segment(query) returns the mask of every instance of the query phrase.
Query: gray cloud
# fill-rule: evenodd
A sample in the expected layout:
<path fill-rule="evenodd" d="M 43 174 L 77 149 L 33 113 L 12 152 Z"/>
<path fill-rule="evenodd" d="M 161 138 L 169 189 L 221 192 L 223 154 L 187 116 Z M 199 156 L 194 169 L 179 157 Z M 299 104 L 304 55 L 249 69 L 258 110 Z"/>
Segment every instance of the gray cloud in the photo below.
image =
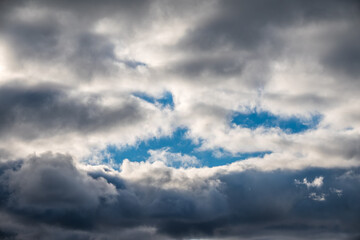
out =
<path fill-rule="evenodd" d="M 357 28 L 360 18 L 355 19 L 353 24 L 348 27 L 346 33 L 342 32 L 340 36 L 332 36 L 336 39 L 333 44 L 333 48 L 323 57 L 323 61 L 325 65 L 329 67 L 333 73 L 341 77 L 343 74 L 344 75 L 357 80 L 360 75 L 360 47 L 357 40 L 360 38 L 359 32 L 355 30 Z"/>
<path fill-rule="evenodd" d="M 187 74 L 192 79 L 198 79 L 204 76 L 205 82 L 211 81 L 212 77 L 221 76 L 222 82 L 231 76 L 237 78 L 238 82 L 246 83 L 251 86 L 260 87 L 267 85 L 271 78 L 271 73 L 268 69 L 273 62 L 294 53 L 287 51 L 288 43 L 283 37 L 290 29 L 302 27 L 312 24 L 331 24 L 335 22 L 346 22 L 349 26 L 336 36 L 332 35 L 323 39 L 324 45 L 331 44 L 325 54 L 320 54 L 319 58 L 324 67 L 333 74 L 340 72 L 344 75 L 356 79 L 358 75 L 359 52 L 357 40 L 359 8 L 357 1 L 319 1 L 313 2 L 307 1 L 303 2 L 295 1 L 234 1 L 216 1 L 216 12 L 197 25 L 193 26 L 177 44 L 179 50 L 188 53 L 188 58 L 173 63 L 173 69 L 179 74 Z M 307 48 L 309 54 L 317 54 L 317 49 Z M 252 76 L 247 80 L 247 74 Z M 192 58 L 199 55 L 204 57 Z"/>
<path fill-rule="evenodd" d="M 95 0 L 87 1 L 83 0 L 74 2 L 69 0 L 61 1 L 47 1 L 39 0 L 34 2 L 42 6 L 47 6 L 74 12 L 82 17 L 93 19 L 100 18 L 105 15 L 118 14 L 123 14 L 135 21 L 137 17 L 139 17 L 146 13 L 148 9 L 153 1 L 137 0 L 133 1 L 129 0 L 122 0 L 118 1 L 114 0 L 106 0 L 101 3 Z"/>
<path fill-rule="evenodd" d="M 22 21 L 8 23 L 4 28 L 4 31 L 16 54 L 20 58 L 24 57 L 49 61 L 58 55 L 59 51 L 58 47 L 60 34 L 58 24 L 55 19 L 47 18 L 42 21 L 32 22 L 20 22 Z"/>
<path fill-rule="evenodd" d="M 115 46 L 108 37 L 94 32 L 95 25 L 103 19 L 112 17 L 123 24 L 123 37 L 133 34 L 134 29 L 147 24 L 146 18 L 150 17 L 150 12 L 153 1 L 145 1 L 141 0 L 133 1 L 115 1 L 111 0 L 100 3 L 96 1 L 79 1 L 75 3 L 71 1 L 16 1 L 12 3 L 5 1 L 2 8 L 6 10 L 2 17 L 2 27 L 1 31 L 2 37 L 7 42 L 12 58 L 8 64 L 18 71 L 28 64 L 38 63 L 44 66 L 50 64 L 50 68 L 64 66 L 79 76 L 77 80 L 91 80 L 93 77 L 112 74 L 117 70 L 116 63 L 123 63 L 130 68 L 134 68 L 134 61 L 125 59 L 117 59 L 114 52 Z"/>
<path fill-rule="evenodd" d="M 80 33 L 74 37 L 67 36 L 71 41 L 67 42 L 63 40 L 66 33 L 65 26 L 62 26 L 57 19 L 51 16 L 47 16 L 42 19 L 32 22 L 20 21 L 8 24 L 5 29 L 5 37 L 11 45 L 18 67 L 23 66 L 18 63 L 31 62 L 39 62 L 42 64 L 47 64 L 51 62 L 55 65 L 61 63 L 67 65 L 72 71 L 78 75 L 80 79 L 86 81 L 91 80 L 94 76 L 103 75 L 109 75 L 117 69 L 115 65 L 118 60 L 115 55 L 114 50 L 115 47 L 109 39 L 99 34 L 90 33 L 85 31 Z"/>
<path fill-rule="evenodd" d="M 92 76 L 96 74 L 109 75 L 111 71 L 115 71 L 116 67 L 114 66 L 114 62 L 118 61 L 115 55 L 114 50 L 115 46 L 104 37 L 93 34 L 82 34 L 79 38 L 77 42 L 76 51 L 69 56 L 69 60 L 71 63 L 71 67 L 85 80 L 91 79 Z"/>
<path fill-rule="evenodd" d="M 219 10 L 208 20 L 193 29 L 186 37 L 183 44 L 191 49 L 206 50 L 215 49 L 224 45 L 229 45 L 236 48 L 240 47 L 246 51 L 252 50 L 267 41 L 269 41 L 273 44 L 282 44 L 278 42 L 272 42 L 272 32 L 278 28 L 285 28 L 311 21 L 321 21 L 332 20 L 338 18 L 348 18 L 348 11 L 353 12 L 353 8 L 357 1 L 319 1 L 315 2 L 281 1 L 277 0 L 271 1 L 238 1 L 228 0 L 226 1 L 219 1 L 218 6 Z"/>
<path fill-rule="evenodd" d="M 121 106 L 111 107 L 113 108 L 101 106 L 101 100 L 95 97 L 88 96 L 87 99 L 69 96 L 65 90 L 58 86 L 44 85 L 30 87 L 14 86 L 2 86 L 0 89 L 0 115 L 3 116 L 0 121 L 0 131 L 3 136 L 10 134 L 21 138 L 32 139 L 57 133 L 64 133 L 73 131 L 77 132 L 88 133 L 109 129 L 119 124 L 124 126 L 133 124 L 142 120 L 142 113 L 138 104 L 132 101 L 126 102 Z"/>
<path fill-rule="evenodd" d="M 106 0 L 100 3 L 100 2 L 94 0 L 88 1 L 83 1 L 83 0 L 74 2 L 66 0 L 64 1 L 57 1 L 57 0 L 49 2 L 49 1 L 38 0 L 34 1 L 24 0 L 18 1 L 2 1 L 0 6 L 2 10 L 11 10 L 17 7 L 25 7 L 29 6 L 42 7 L 46 7 L 59 10 L 70 11 L 76 13 L 80 18 L 84 18 L 87 20 L 100 18 L 104 16 L 104 15 L 119 14 L 119 13 L 124 14 L 128 17 L 133 17 L 135 21 L 137 16 L 140 16 L 146 12 L 153 1 L 135 0 L 136 1 L 122 0 L 118 1 L 114 0 Z"/>
<path fill-rule="evenodd" d="M 73 234 L 81 239 L 99 238 L 104 239 L 111 239 L 113 234 L 120 234 L 129 238 L 142 239 L 147 236 L 154 237 L 159 234 L 168 238 L 197 237 L 215 237 L 219 238 L 235 236 L 252 237 L 265 235 L 277 237 L 288 237 L 300 234 L 306 239 L 308 234 L 317 234 L 321 237 L 322 232 L 342 233 L 345 238 L 358 233 L 359 223 L 357 213 L 360 209 L 357 199 L 360 197 L 356 188 L 359 178 L 357 169 L 350 173 L 346 170 L 338 169 L 313 169 L 291 172 L 284 171 L 260 172 L 249 170 L 244 172 L 221 174 L 205 179 L 182 179 L 190 188 L 186 189 L 174 188 L 164 188 L 165 184 L 175 183 L 178 170 L 166 167 L 156 168 L 157 175 L 152 174 L 152 170 L 135 182 L 119 176 L 112 170 L 98 167 L 81 170 L 75 166 L 70 156 L 49 153 L 39 156 L 33 156 L 25 161 L 1 163 L 0 173 L 2 198 L 1 205 L 2 212 L 8 214 L 19 229 L 14 233 L 4 225 L 0 226 L 4 234 L 19 236 L 20 232 L 28 230 L 28 239 L 43 239 L 61 231 L 60 239 L 65 239 Z M 320 175 L 324 177 L 323 185 L 315 189 L 309 189 L 305 186 L 294 183 L 294 179 L 313 178 Z M 327 196 L 324 201 L 315 201 L 307 196 L 311 193 Z M 333 188 L 342 189 L 342 195 L 335 194 Z M 150 178 L 158 179 L 164 175 L 160 183 Z M 210 184 L 213 180 L 222 184 Z"/>
<path fill-rule="evenodd" d="M 226 76 L 230 75 L 241 74 L 242 66 L 243 64 L 236 59 L 232 58 L 214 57 L 212 58 L 207 57 L 203 58 L 191 59 L 186 59 L 184 62 L 176 64 L 174 71 L 191 77 L 205 75 L 205 77 L 211 75 L 217 75 Z"/>

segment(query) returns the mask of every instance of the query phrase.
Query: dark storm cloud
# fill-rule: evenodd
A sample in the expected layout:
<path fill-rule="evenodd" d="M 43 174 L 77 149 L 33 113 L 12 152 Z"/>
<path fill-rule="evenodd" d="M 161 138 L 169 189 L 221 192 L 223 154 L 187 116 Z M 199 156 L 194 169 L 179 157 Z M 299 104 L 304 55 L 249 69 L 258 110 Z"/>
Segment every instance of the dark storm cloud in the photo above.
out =
<path fill-rule="evenodd" d="M 334 74 L 348 76 L 354 78 L 358 80 L 360 75 L 360 45 L 359 43 L 360 35 L 359 31 L 356 31 L 360 23 L 360 9 L 358 18 L 354 20 L 354 25 L 350 26 L 349 30 L 339 36 L 334 36 L 335 39 L 333 47 L 323 58 L 324 64 L 330 68 Z"/>
<path fill-rule="evenodd" d="M 20 169 L 8 175 L 9 188 L 10 194 L 9 193 L 8 208 L 12 211 L 22 217 L 27 224 L 31 224 L 30 219 L 36 219 L 39 223 L 44 222 L 54 225 L 61 225 L 68 228 L 83 229 L 90 229 L 93 225 L 93 221 L 92 217 L 95 213 L 100 201 L 107 202 L 112 195 L 112 186 L 107 184 L 105 180 L 101 179 L 96 180 L 89 177 L 84 173 L 77 170 L 73 164 L 72 160 L 69 156 L 45 154 L 38 158 L 34 157 L 23 163 Z"/>
<path fill-rule="evenodd" d="M 115 1 L 111 0 L 105 1 L 39 1 L 5 1 L 1 6 L 4 13 L 2 17 L 0 33 L 8 45 L 13 58 L 9 65 L 21 69 L 24 63 L 38 63 L 46 65 L 52 62 L 53 66 L 63 65 L 78 75 L 79 79 L 84 80 L 90 80 L 92 77 L 100 75 L 108 75 L 116 70 L 116 63 L 123 63 L 130 68 L 135 68 L 139 65 L 146 65 L 140 62 L 121 59 L 117 59 L 114 52 L 115 46 L 108 37 L 93 32 L 95 24 L 101 19 L 113 17 L 122 24 L 123 35 L 127 37 L 139 25 L 148 23 L 149 12 L 153 1 L 145 1 L 141 0 L 131 1 Z M 35 13 L 36 17 L 32 16 L 28 16 L 26 11 L 21 12 L 19 9 L 25 9 L 30 7 L 31 11 L 39 11 L 41 13 Z M 53 11 L 53 14 L 48 12 L 42 13 L 41 10 L 47 9 Z"/>
<path fill-rule="evenodd" d="M 23 163 L 20 170 L 10 175 L 9 184 L 14 195 L 13 204 L 17 201 L 19 205 L 27 206 L 65 209 L 70 207 L 81 208 L 91 208 L 98 204 L 98 196 L 102 195 L 106 198 L 106 190 L 107 184 L 99 179 L 96 181 L 80 173 L 75 167 L 70 156 L 62 155 L 57 155 L 45 154 L 38 158 L 34 157 Z M 92 191 L 86 189 L 91 187 Z"/>
<path fill-rule="evenodd" d="M 184 73 L 194 76 L 200 76 L 205 73 L 221 74 L 225 77 L 229 74 L 238 76 L 244 73 L 244 68 L 255 60 L 262 60 L 262 66 L 259 70 L 266 74 L 267 63 L 282 56 L 287 43 L 279 37 L 279 33 L 286 31 L 294 27 L 304 26 L 310 23 L 326 23 L 330 24 L 336 21 L 349 22 L 349 26 L 340 36 L 324 38 L 324 44 L 330 44 L 331 38 L 335 39 L 327 53 L 321 59 L 322 64 L 331 71 L 339 71 L 352 77 L 357 77 L 359 73 L 359 57 L 358 30 L 360 9 L 358 1 L 340 1 L 336 0 L 326 1 L 300 1 L 292 0 L 288 1 L 276 0 L 266 1 L 226 0 L 217 2 L 217 11 L 211 16 L 193 27 L 178 44 L 178 48 L 185 52 L 207 54 L 217 52 L 222 56 L 229 56 L 226 60 L 213 60 L 208 56 L 195 61 L 190 58 L 183 62 L 174 63 L 173 69 L 180 74 Z M 240 60 L 241 64 L 237 64 Z"/>
<path fill-rule="evenodd" d="M 281 31 L 311 23 L 330 23 L 336 21 L 347 21 L 351 23 L 349 28 L 337 38 L 328 53 L 323 56 L 322 63 L 330 69 L 337 70 L 353 77 L 358 76 L 358 69 L 359 55 L 357 30 L 360 5 L 354 0 L 340 1 L 336 0 L 304 1 L 289 0 L 251 1 L 244 0 L 240 1 L 226 0 L 216 2 L 216 11 L 209 17 L 195 25 L 177 45 L 180 50 L 192 53 L 197 52 L 208 53 L 225 49 L 242 52 L 225 57 L 211 57 L 191 58 L 174 64 L 170 69 L 181 74 L 184 73 L 191 76 L 198 76 L 205 73 L 232 75 L 240 75 L 248 62 L 257 59 L 273 59 L 281 55 L 286 43 L 276 35 Z M 114 67 L 114 47 L 106 37 L 87 32 L 93 27 L 93 23 L 101 19 L 114 17 L 119 23 L 127 22 L 122 26 L 125 36 L 144 24 L 148 23 L 152 15 L 151 9 L 157 1 L 146 1 L 142 0 L 132 1 L 116 1 L 112 0 L 100 1 L 49 1 L 37 0 L 35 1 L 15 1 L 17 4 L 6 1 L 2 4 L 2 8 L 7 10 L 3 22 L 3 31 L 10 36 L 10 41 L 13 46 L 13 50 L 19 54 L 19 62 L 23 58 L 47 59 L 48 61 L 64 54 L 63 47 L 59 42 L 61 37 L 67 30 L 68 26 L 62 26 L 55 17 L 51 16 L 36 20 L 30 19 L 24 22 L 18 22 L 8 16 L 13 8 L 26 6 L 47 7 L 53 10 L 70 12 L 79 25 L 77 31 L 77 40 L 73 43 L 75 51 L 70 55 L 61 60 L 71 62 L 74 70 L 84 78 L 89 78 L 95 73 L 109 73 Z M 178 12 L 190 8 L 192 4 L 176 5 Z M 268 46 L 268 52 L 264 53 L 259 49 L 264 46 Z M 171 7 L 164 7 L 165 13 L 169 14 Z M 222 54 L 229 55 L 229 51 Z"/>
<path fill-rule="evenodd" d="M 268 239 L 275 239 L 279 237 L 299 235 L 299 239 L 307 239 L 306 234 L 326 232 L 331 233 L 345 232 L 356 233 L 359 226 L 359 204 L 352 205 L 360 196 L 355 190 L 355 183 L 339 180 L 339 176 L 343 176 L 344 170 L 332 170 L 312 169 L 298 172 L 285 172 L 279 171 L 264 173 L 253 171 L 224 175 L 219 177 L 225 186 L 222 192 L 226 197 L 229 211 L 226 215 L 201 221 L 171 220 L 162 223 L 161 230 L 176 236 L 206 235 L 219 237 L 232 236 L 252 237 L 259 235 L 267 236 Z M 305 176 L 312 179 L 321 174 L 326 179 L 324 184 L 320 189 L 295 186 L 293 179 L 301 179 Z M 315 201 L 308 196 L 310 192 L 323 193 L 327 198 L 323 201 Z M 334 188 L 342 190 L 343 195 L 339 196 L 330 190 Z M 351 203 L 352 209 L 346 210 Z"/>
<path fill-rule="evenodd" d="M 75 1 L 67 0 L 64 1 L 60 0 L 49 1 L 43 0 L 18 0 L 14 1 L 10 0 L 5 0 L 0 2 L 0 10 L 5 13 L 9 13 L 14 9 L 18 7 L 34 6 L 37 7 L 46 7 L 58 10 L 70 11 L 76 13 L 80 18 L 84 18 L 87 20 L 92 19 L 96 19 L 100 17 L 108 16 L 115 13 L 119 14 L 119 13 L 127 15 L 129 17 L 134 17 L 134 21 L 137 16 L 143 14 L 147 11 L 153 1 L 139 0 L 105 0 L 100 2 L 95 0 L 86 1 L 86 0 Z"/>
<path fill-rule="evenodd" d="M 114 62 L 118 61 L 114 51 L 115 47 L 107 38 L 94 34 L 87 34 L 83 34 L 78 37 L 76 49 L 74 53 L 73 52 L 69 58 L 71 63 L 71 67 L 82 77 L 85 79 L 89 79 L 95 74 L 109 74 L 113 70 L 115 70 Z"/>
<path fill-rule="evenodd" d="M 48 18 L 41 21 L 31 22 L 17 21 L 9 21 L 3 29 L 5 36 L 13 47 L 13 50 L 19 58 L 31 58 L 34 60 L 45 60 L 49 61 L 55 57 L 59 54 L 58 43 L 60 35 L 60 31 L 59 26 L 56 20 L 52 18 Z"/>
<path fill-rule="evenodd" d="M 252 50 L 265 41 L 271 41 L 272 31 L 278 28 L 285 28 L 311 21 L 328 21 L 340 18 L 347 18 L 348 13 L 354 12 L 353 8 L 357 6 L 355 1 L 297 1 L 293 0 L 287 1 L 278 0 L 264 1 L 251 1 L 245 0 L 241 1 L 231 0 L 219 1 L 218 6 L 219 10 L 208 20 L 193 29 L 185 38 L 183 44 L 191 49 L 204 50 L 206 51 L 228 45 L 248 51 Z"/>
<path fill-rule="evenodd" d="M 123 14 L 132 19 L 136 21 L 136 17 L 140 16 L 147 12 L 153 1 L 139 0 L 106 0 L 101 2 L 94 0 L 87 1 L 87 0 L 74 1 L 68 0 L 63 1 L 59 0 L 52 1 L 40 0 L 32 1 L 32 2 L 41 6 L 46 6 L 58 9 L 62 9 L 68 11 L 73 11 L 81 17 L 88 18 L 97 18 L 111 15 L 112 14 Z"/>
<path fill-rule="evenodd" d="M 135 102 L 130 101 L 118 106 L 110 108 L 101 105 L 101 99 L 90 96 L 80 98 L 69 96 L 65 89 L 59 86 L 43 85 L 28 87 L 18 86 L 17 84 L 0 87 L 0 131 L 3 137 L 9 135 L 27 139 L 31 139 L 43 136 L 48 136 L 55 133 L 64 133 L 72 131 L 83 133 L 89 133 L 101 130 L 109 129 L 117 125 L 125 126 L 141 121 L 143 114 L 139 105 Z"/>
<path fill-rule="evenodd" d="M 207 58 L 187 59 L 181 63 L 177 63 L 174 70 L 180 74 L 184 74 L 188 76 L 198 76 L 202 74 L 206 75 L 210 75 L 225 76 L 239 74 L 241 73 L 243 64 L 237 59 L 232 58 L 216 57 L 211 58 L 209 57 L 205 57 Z"/>
<path fill-rule="evenodd" d="M 0 168 L 1 212 L 10 216 L 17 232 L 12 232 L 3 223 L 0 228 L 3 233 L 17 235 L 25 230 L 29 237 L 18 239 L 44 239 L 60 231 L 59 239 L 65 239 L 70 236 L 76 236 L 82 239 L 113 239 L 116 235 L 140 240 L 145 237 L 166 236 L 170 238 L 197 237 L 226 237 L 237 236 L 250 238 L 265 235 L 270 238 L 296 236 L 300 239 L 306 239 L 308 234 L 320 237 L 323 232 L 342 235 L 342 239 L 357 235 L 360 221 L 358 213 L 360 210 L 358 185 L 360 180 L 359 169 L 348 170 L 338 169 L 310 169 L 290 172 L 286 171 L 260 172 L 250 170 L 243 172 L 228 174 L 219 174 L 206 180 L 194 179 L 182 180 L 190 188 L 162 188 L 163 184 L 175 182 L 174 169 L 165 167 L 157 169 L 158 175 L 150 175 L 142 180 L 135 182 L 124 179 L 109 169 L 103 168 L 80 170 L 74 164 L 70 156 L 48 153 L 37 157 L 33 156 L 23 161 L 2 163 Z M 310 183 L 319 176 L 324 178 L 323 184 L 309 187 L 297 184 L 295 180 L 307 178 Z M 324 196 L 324 199 L 314 199 L 312 195 Z M 211 184 L 212 180 L 222 184 Z"/>
<path fill-rule="evenodd" d="M 73 37 L 66 36 L 65 27 L 60 24 L 54 17 L 49 16 L 42 19 L 34 21 L 9 21 L 7 25 L 3 30 L 5 38 L 9 43 L 12 52 L 16 58 L 16 64 L 13 60 L 13 65 L 20 67 L 22 62 L 38 62 L 45 64 L 53 63 L 55 65 L 61 63 L 65 64 L 66 66 L 79 76 L 81 80 L 87 81 L 92 79 L 92 77 L 102 75 L 109 75 L 115 72 L 116 68 L 115 64 L 121 62 L 130 68 L 134 68 L 141 63 L 126 61 L 117 58 L 115 52 L 115 45 L 106 37 L 100 34 L 90 33 L 85 30 L 79 32 Z M 72 40 L 63 42 L 64 37 Z"/>

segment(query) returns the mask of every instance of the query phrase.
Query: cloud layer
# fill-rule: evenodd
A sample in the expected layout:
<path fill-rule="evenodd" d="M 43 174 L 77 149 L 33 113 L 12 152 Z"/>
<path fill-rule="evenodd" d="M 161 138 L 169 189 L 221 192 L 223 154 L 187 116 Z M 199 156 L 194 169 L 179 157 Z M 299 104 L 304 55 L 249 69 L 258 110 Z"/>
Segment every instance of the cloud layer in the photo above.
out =
<path fill-rule="evenodd" d="M 356 187 L 359 183 L 360 151 L 360 99 L 360 47 L 359 40 L 360 3 L 355 0 L 286 1 L 210 0 L 184 1 L 144 0 L 68 1 L 19 0 L 0 2 L 0 238 L 9 239 L 180 239 L 203 238 L 226 239 L 307 239 L 314 236 L 318 239 L 359 239 L 359 195 Z"/>
<path fill-rule="evenodd" d="M 33 156 L 28 159 L 3 163 L 1 167 L 1 196 L 2 234 L 12 236 L 16 239 L 45 239 L 57 235 L 57 239 L 142 239 L 146 238 L 155 239 L 163 238 L 172 239 L 187 237 L 210 237 L 225 238 L 231 236 L 242 236 L 249 239 L 267 236 L 271 239 L 287 236 L 302 239 L 311 234 L 319 239 L 350 237 L 356 236 L 359 226 L 359 193 L 356 187 L 359 183 L 359 168 L 351 170 L 341 169 L 332 170 L 316 168 L 293 172 L 281 171 L 264 172 L 250 169 L 241 169 L 235 164 L 209 169 L 194 168 L 188 169 L 176 169 L 166 166 L 161 161 L 136 163 L 125 161 L 118 172 L 105 166 L 97 166 L 77 167 L 69 155 L 47 153 L 40 156 Z M 304 177 L 304 186 L 296 179 Z M 306 177 L 312 178 L 314 182 L 307 182 Z"/>

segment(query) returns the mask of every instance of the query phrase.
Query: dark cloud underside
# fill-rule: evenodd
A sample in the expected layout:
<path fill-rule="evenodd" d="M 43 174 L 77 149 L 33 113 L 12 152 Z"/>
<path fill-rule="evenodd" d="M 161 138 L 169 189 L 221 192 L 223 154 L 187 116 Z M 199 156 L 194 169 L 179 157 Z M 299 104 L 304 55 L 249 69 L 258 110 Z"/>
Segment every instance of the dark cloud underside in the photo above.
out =
<path fill-rule="evenodd" d="M 0 113 L 2 117 L 0 121 L 0 131 L 3 136 L 11 134 L 14 137 L 26 138 L 30 140 L 45 135 L 57 133 L 65 133 L 68 131 L 78 131 L 86 133 L 107 129 L 115 126 L 120 123 L 123 125 L 134 123 L 141 121 L 142 115 L 139 105 L 135 102 L 126 102 L 121 106 L 112 109 L 101 106 L 100 99 L 89 96 L 88 99 L 80 99 L 69 97 L 61 87 L 49 86 L 24 87 L 14 86 L 5 86 L 0 89 Z"/>
<path fill-rule="evenodd" d="M 157 229 L 156 233 L 170 238 L 190 236 L 207 237 L 214 235 L 223 237 L 241 234 L 248 237 L 266 235 L 281 236 L 285 232 L 290 235 L 297 235 L 303 231 L 317 234 L 324 232 L 342 233 L 347 232 L 349 237 L 359 229 L 359 194 L 356 187 L 359 182 L 359 168 L 352 171 L 342 170 L 310 169 L 292 172 L 276 171 L 267 173 L 252 171 L 230 174 L 220 174 L 217 178 L 221 184 L 215 185 L 209 184 L 216 179 L 211 178 L 204 180 L 209 183 L 202 186 L 193 183 L 192 189 L 175 190 L 162 188 L 161 185 L 175 181 L 174 171 L 169 168 L 159 168 L 156 176 L 134 183 L 101 168 L 87 171 L 77 169 L 68 155 L 53 155 L 49 153 L 38 157 L 33 157 L 21 162 L 10 162 L 1 164 L 1 189 L 2 193 L 1 212 L 9 216 L 15 228 L 25 224 L 30 226 L 28 234 L 39 233 L 44 228 L 51 232 L 58 228 L 63 229 L 63 234 L 72 231 L 91 231 L 96 236 L 105 232 L 106 239 L 112 239 L 112 233 L 120 229 L 131 229 L 138 226 L 145 226 Z M 307 178 L 311 181 L 321 175 L 325 182 L 319 187 L 309 187 L 295 184 L 295 179 Z M 310 193 L 324 195 L 327 201 L 317 201 L 309 197 Z M 161 179 L 161 183 L 153 185 L 150 183 Z M 11 228 L 1 230 L 11 234 Z M 334 189 L 341 190 L 341 194 Z M 200 185 L 202 180 L 198 179 Z"/>

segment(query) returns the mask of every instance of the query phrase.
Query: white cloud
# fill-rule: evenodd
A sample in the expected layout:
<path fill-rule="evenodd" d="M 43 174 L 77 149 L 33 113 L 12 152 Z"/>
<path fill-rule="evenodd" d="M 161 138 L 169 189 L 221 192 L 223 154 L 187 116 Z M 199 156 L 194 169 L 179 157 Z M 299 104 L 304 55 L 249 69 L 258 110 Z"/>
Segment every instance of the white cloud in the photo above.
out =
<path fill-rule="evenodd" d="M 147 160 L 148 162 L 153 163 L 158 161 L 163 163 L 168 166 L 176 166 L 178 163 L 180 167 L 192 167 L 199 166 L 200 162 L 195 156 L 191 156 L 186 154 L 178 153 L 173 153 L 169 151 L 170 149 L 165 147 L 165 148 L 160 149 L 156 150 L 150 150 L 147 152 L 151 155 L 150 156 Z"/>
<path fill-rule="evenodd" d="M 307 180 L 307 178 L 304 178 L 303 181 L 298 181 L 300 180 L 295 179 L 295 183 L 298 184 L 303 184 L 307 186 L 307 188 L 311 188 L 311 187 L 315 188 L 319 188 L 322 187 L 324 178 L 323 176 L 321 176 L 314 178 L 314 180 L 312 182 Z"/>
<path fill-rule="evenodd" d="M 79 160 L 96 156 L 110 144 L 123 147 L 154 137 L 169 136 L 178 127 L 188 128 L 189 139 L 202 144 L 198 149 L 216 151 L 222 149 L 233 154 L 263 151 L 272 152 L 263 159 L 250 159 L 241 164 L 264 170 L 283 168 L 298 169 L 312 166 L 327 167 L 350 167 L 359 165 L 360 118 L 357 114 L 359 83 L 349 76 L 341 76 L 333 72 L 323 60 L 338 44 L 339 36 L 345 36 L 353 27 L 353 19 L 341 15 L 331 21 L 306 21 L 286 27 L 279 26 L 271 14 L 267 25 L 272 27 L 270 32 L 253 34 L 260 39 L 266 35 L 267 42 L 253 38 L 253 45 L 244 47 L 243 34 L 237 35 L 236 29 L 229 29 L 222 40 L 220 35 L 213 36 L 214 41 L 199 47 L 193 41 L 199 34 L 208 39 L 206 34 L 213 34 L 208 27 L 217 21 L 220 25 L 224 19 L 238 20 L 230 10 L 216 1 L 199 1 L 194 5 L 187 2 L 166 4 L 161 1 L 156 1 L 129 14 L 114 14 L 111 8 L 105 18 L 100 10 L 85 16 L 87 20 L 79 18 L 84 8 L 67 9 L 67 4 L 37 6 L 38 1 L 10 9 L 3 22 L 6 26 L 0 33 L 0 46 L 1 58 L 0 87 L 15 83 L 31 88 L 41 84 L 60 84 L 68 95 L 76 99 L 98 99 L 101 107 L 113 109 L 127 102 L 137 102 L 131 97 L 132 92 L 141 91 L 155 96 L 169 90 L 173 95 L 175 106 L 174 110 L 157 108 L 149 103 L 138 101 L 140 111 L 143 119 L 127 123 L 120 121 L 110 128 L 105 127 L 95 132 L 73 129 L 69 132 L 58 132 L 54 134 L 18 136 L 28 124 L 18 124 L 15 132 L 1 142 L 0 147 L 15 157 L 48 151 L 70 153 Z M 284 117 L 294 115 L 300 118 L 307 118 L 313 114 L 321 114 L 322 120 L 317 128 L 298 134 L 288 134 L 278 128 L 264 128 L 250 129 L 230 125 L 230 116 L 235 111 L 245 112 L 254 108 Z M 123 62 L 128 60 L 142 62 L 147 66 L 139 67 L 128 67 Z M 262 24 L 263 18 L 251 23 L 257 25 Z M 34 35 L 22 36 L 28 31 Z M 229 10 L 230 16 L 222 15 Z M 87 10 L 94 11 L 89 5 Z M 217 46 L 210 49 L 212 43 Z M 16 106 L 7 106 L 13 110 Z M 221 34 L 224 29 L 217 29 Z"/>
<path fill-rule="evenodd" d="M 318 194 L 313 192 L 314 193 L 310 193 L 309 196 L 309 198 L 315 201 L 321 201 L 319 202 L 324 201 L 327 199 L 325 197 L 327 196 L 323 193 Z"/>
<path fill-rule="evenodd" d="M 330 188 L 330 192 L 335 194 L 339 197 L 341 197 L 343 194 L 343 190 L 342 189 Z"/>

